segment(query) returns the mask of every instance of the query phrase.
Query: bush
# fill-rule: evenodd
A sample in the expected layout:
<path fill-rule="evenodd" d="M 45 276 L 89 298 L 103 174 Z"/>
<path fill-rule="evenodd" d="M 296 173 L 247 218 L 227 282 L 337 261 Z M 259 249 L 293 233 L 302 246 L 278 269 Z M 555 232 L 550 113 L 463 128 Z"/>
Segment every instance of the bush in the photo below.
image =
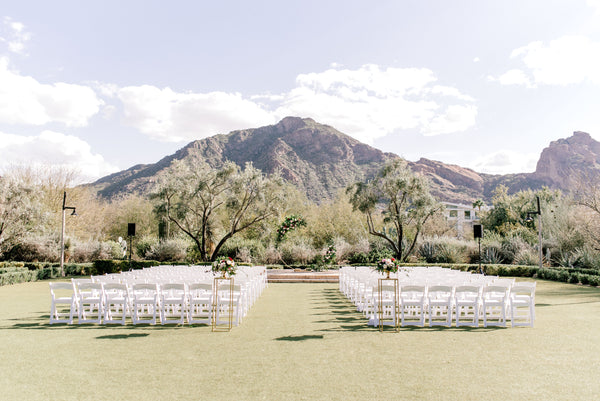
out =
<path fill-rule="evenodd" d="M 539 264 L 539 258 L 538 253 L 534 250 L 530 248 L 525 248 L 520 250 L 518 254 L 516 255 L 515 260 L 516 264 L 521 265 L 526 265 L 533 266 Z"/>
<path fill-rule="evenodd" d="M 568 279 L 568 283 L 574 284 L 578 284 L 580 281 L 580 274 L 578 273 L 572 273 Z"/>
<path fill-rule="evenodd" d="M 258 240 L 240 238 L 234 237 L 226 242 L 220 250 L 219 252 L 219 256 L 224 257 L 231 257 L 232 259 L 241 260 L 248 263 L 255 261 L 264 261 L 266 249 L 262 242 Z"/>
<path fill-rule="evenodd" d="M 153 248 L 157 248 L 159 241 L 155 236 L 146 235 L 135 241 L 135 254 L 142 258 L 146 258 L 148 254 L 150 254 Z M 131 244 L 128 245 L 131 246 Z"/>
<path fill-rule="evenodd" d="M 487 264 L 500 264 L 503 262 L 503 258 L 502 258 L 500 249 L 498 247 L 492 246 L 488 246 L 482 251 L 481 260 L 482 258 L 482 263 Z"/>
<path fill-rule="evenodd" d="M 39 261 L 48 262 L 54 262 L 60 260 L 60 244 L 52 237 L 39 235 L 41 236 L 29 236 L 24 238 L 18 243 L 11 247 L 2 257 L 6 260 L 16 260 L 26 262 L 35 262 Z M 66 244 L 66 254 L 68 257 L 68 249 Z"/>
<path fill-rule="evenodd" d="M 161 262 L 168 261 L 182 261 L 186 259 L 188 249 L 190 244 L 187 240 L 179 238 L 180 239 L 170 239 L 159 241 L 155 244 L 151 246 L 149 250 L 144 255 L 145 259 L 161 261 Z"/>
<path fill-rule="evenodd" d="M 356 252 L 358 253 L 354 253 L 349 256 L 348 261 L 351 264 L 365 264 L 369 263 L 369 256 L 367 253 L 363 252 Z"/>
<path fill-rule="evenodd" d="M 579 279 L 581 283 L 581 284 L 585 285 L 589 284 L 589 280 L 591 276 L 586 274 L 579 274 Z"/>
<path fill-rule="evenodd" d="M 281 253 L 283 262 L 286 264 L 299 264 L 306 265 L 313 261 L 317 253 L 307 240 L 300 238 L 298 239 L 294 238 L 294 241 L 290 240 L 282 243 L 279 248 Z"/>
<path fill-rule="evenodd" d="M 588 281 L 590 286 L 596 287 L 600 285 L 600 276 L 590 276 Z"/>

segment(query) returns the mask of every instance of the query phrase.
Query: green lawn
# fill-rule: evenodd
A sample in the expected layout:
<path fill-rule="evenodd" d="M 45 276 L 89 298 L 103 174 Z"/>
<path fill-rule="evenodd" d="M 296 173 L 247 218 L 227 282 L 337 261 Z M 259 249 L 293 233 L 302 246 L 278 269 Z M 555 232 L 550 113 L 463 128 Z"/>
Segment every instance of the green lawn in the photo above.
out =
<path fill-rule="evenodd" d="M 590 400 L 600 398 L 600 289 L 538 280 L 535 328 L 415 328 L 381 332 L 366 325 L 366 321 L 339 292 L 336 284 L 270 284 L 240 326 L 227 333 L 212 333 L 209 327 L 68 325 L 48 325 L 50 295 L 47 281 L 0 287 L 0 400 L 206 400 L 217 399 L 240 400 L 253 399 L 394 400 Z"/>

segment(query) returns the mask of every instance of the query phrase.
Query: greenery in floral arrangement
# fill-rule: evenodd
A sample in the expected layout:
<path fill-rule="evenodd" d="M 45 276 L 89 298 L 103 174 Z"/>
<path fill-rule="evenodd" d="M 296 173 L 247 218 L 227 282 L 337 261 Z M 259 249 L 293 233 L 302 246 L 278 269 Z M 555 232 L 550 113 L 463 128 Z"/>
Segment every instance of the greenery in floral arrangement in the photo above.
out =
<path fill-rule="evenodd" d="M 231 276 L 235 275 L 237 270 L 235 262 L 232 258 L 221 258 L 214 261 L 212 267 L 212 271 L 216 273 L 222 272 L 224 276 Z"/>
<path fill-rule="evenodd" d="M 395 273 L 398 271 L 399 266 L 399 262 L 394 258 L 384 258 L 380 260 L 379 260 L 376 265 L 375 270 L 382 273 L 388 272 Z"/>
<path fill-rule="evenodd" d="M 336 259 L 336 249 L 334 245 L 329 245 L 329 246 L 324 256 L 323 255 L 323 260 L 325 264 L 331 264 L 335 263 Z"/>
<path fill-rule="evenodd" d="M 277 241 L 280 242 L 284 239 L 288 232 L 300 227 L 306 226 L 306 222 L 301 216 L 297 215 L 291 215 L 286 217 L 277 230 Z"/>

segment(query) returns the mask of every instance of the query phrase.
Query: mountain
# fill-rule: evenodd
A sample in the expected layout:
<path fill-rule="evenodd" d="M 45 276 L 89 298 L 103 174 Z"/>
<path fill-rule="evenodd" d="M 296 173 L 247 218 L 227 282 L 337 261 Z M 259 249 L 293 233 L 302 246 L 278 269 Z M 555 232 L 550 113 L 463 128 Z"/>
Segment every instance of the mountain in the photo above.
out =
<path fill-rule="evenodd" d="M 277 124 L 258 128 L 235 131 L 225 135 L 219 135 L 192 142 L 172 155 L 167 156 L 156 163 L 147 165 L 138 165 L 100 179 L 91 185 L 101 196 L 109 198 L 128 193 L 147 193 L 152 187 L 157 176 L 166 170 L 174 160 L 183 159 L 192 155 L 200 155 L 211 167 L 220 168 L 228 159 L 243 167 L 248 161 L 267 174 L 279 171 L 285 179 L 294 184 L 313 201 L 318 202 L 333 198 L 340 190 L 353 183 L 373 177 L 386 161 L 399 156 L 381 151 L 358 141 L 329 126 L 320 124 L 309 118 L 286 117 Z M 580 175 L 597 176 L 600 171 L 600 144 L 585 132 L 575 132 L 572 137 L 551 142 L 549 146 L 543 150 L 534 173 L 499 175 L 481 174 L 467 168 L 422 158 L 415 162 L 409 162 L 410 168 L 428 177 L 431 182 L 431 191 L 439 200 L 468 204 L 479 198 L 489 201 L 496 187 L 501 184 L 507 186 L 510 194 L 527 189 L 538 189 L 544 186 L 569 191 L 576 189 Z"/>
<path fill-rule="evenodd" d="M 167 168 L 174 160 L 183 159 L 193 154 L 200 155 L 211 167 L 220 168 L 228 159 L 243 167 L 249 161 L 257 168 L 268 174 L 279 171 L 285 179 L 294 184 L 312 200 L 317 202 L 335 196 L 339 190 L 351 184 L 374 176 L 385 161 L 398 156 L 378 150 L 341 133 L 332 127 L 320 124 L 309 118 L 288 117 L 274 125 L 253 129 L 234 131 L 226 135 L 219 135 L 192 142 L 172 155 L 166 157 L 154 164 L 135 166 L 127 170 L 102 178 L 91 185 L 96 188 L 101 196 L 109 198 L 123 193 L 134 192 L 143 193 L 149 190 L 152 185 L 155 176 Z"/>

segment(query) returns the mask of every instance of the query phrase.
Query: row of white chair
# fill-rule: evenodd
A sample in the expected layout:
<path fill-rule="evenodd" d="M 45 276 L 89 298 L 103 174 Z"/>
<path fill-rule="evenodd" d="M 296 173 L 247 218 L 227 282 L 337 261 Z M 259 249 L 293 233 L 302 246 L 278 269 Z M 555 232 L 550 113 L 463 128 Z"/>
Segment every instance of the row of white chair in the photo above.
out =
<path fill-rule="evenodd" d="M 393 281 L 383 281 L 383 287 L 379 287 L 378 280 L 381 276 L 365 267 L 356 269 L 352 267 L 340 269 L 340 290 L 365 314 L 371 325 L 378 325 L 380 317 L 383 323 L 403 326 L 410 325 L 424 326 L 427 320 L 430 326 L 442 325 L 450 327 L 454 321 L 457 327 L 464 326 L 478 327 L 481 319 L 485 328 L 492 325 L 506 327 L 507 321 L 511 321 L 512 326 L 533 326 L 535 318 L 535 282 L 521 282 L 515 283 L 514 279 L 508 279 L 479 275 L 469 275 L 444 272 L 434 269 L 426 274 L 418 268 L 410 269 L 409 274 L 402 273 L 398 280 L 398 286 L 392 285 Z"/>
<path fill-rule="evenodd" d="M 255 271 L 245 273 L 245 278 L 236 281 L 232 287 L 228 281 L 222 282 L 216 292 L 212 281 L 174 283 L 164 279 L 159 282 L 150 283 L 145 280 L 131 280 L 124 275 L 120 281 L 117 277 L 97 276 L 90 279 L 73 279 L 71 283 L 65 282 L 50 283 L 51 297 L 51 309 L 50 324 L 59 323 L 73 323 L 76 316 L 79 323 L 112 323 L 125 324 L 128 317 L 135 324 L 143 323 L 156 324 L 158 318 L 162 324 L 174 323 L 183 324 L 186 319 L 189 324 L 211 324 L 213 317 L 218 325 L 231 315 L 234 325 L 239 324 L 266 285 L 266 272 L 264 268 L 247 268 Z"/>

